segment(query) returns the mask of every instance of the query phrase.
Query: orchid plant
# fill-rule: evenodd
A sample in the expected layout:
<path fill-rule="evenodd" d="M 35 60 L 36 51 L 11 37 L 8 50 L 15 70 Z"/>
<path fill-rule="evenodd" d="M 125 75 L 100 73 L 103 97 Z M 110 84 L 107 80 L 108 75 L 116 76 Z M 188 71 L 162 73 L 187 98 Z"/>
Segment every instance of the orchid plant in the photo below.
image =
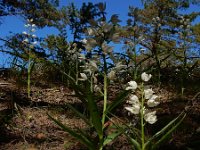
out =
<path fill-rule="evenodd" d="M 140 86 L 134 81 L 129 81 L 126 90 L 131 91 L 131 93 L 127 102 L 130 105 L 125 107 L 126 110 L 131 114 L 135 115 L 139 115 L 140 119 L 140 128 L 139 133 L 140 131 L 139 138 L 137 138 L 141 140 L 138 141 L 134 138 L 130 137 L 130 135 L 126 134 L 130 141 L 133 145 L 133 149 L 142 150 L 151 149 L 155 149 L 159 147 L 159 144 L 165 140 L 178 126 L 183 120 L 184 119 L 186 115 L 183 111 L 178 117 L 173 120 L 162 129 L 154 135 L 150 139 L 146 139 L 145 134 L 145 127 L 146 123 L 152 124 L 156 123 L 157 119 L 156 112 L 154 109 L 152 112 L 152 108 L 158 106 L 160 103 L 159 96 L 155 94 L 155 92 L 151 89 L 153 88 L 146 88 L 144 84 L 145 83 L 149 81 L 151 79 L 152 75 L 145 72 L 141 74 L 141 76 L 142 82 Z M 153 140 L 157 140 L 156 142 Z"/>
<path fill-rule="evenodd" d="M 36 35 L 34 33 L 36 30 L 36 26 L 33 22 L 33 19 L 27 19 L 27 24 L 25 24 L 25 29 L 26 27 L 27 31 L 24 31 L 23 34 L 25 38 L 22 42 L 26 47 L 26 52 L 28 56 L 28 71 L 27 86 L 27 90 L 28 96 L 30 99 L 31 95 L 30 96 L 31 89 L 31 72 L 34 62 L 34 61 L 31 55 L 32 55 L 32 49 L 34 49 L 34 47 L 37 43 L 36 39 Z"/>
<path fill-rule="evenodd" d="M 93 22 L 90 28 L 87 29 L 87 38 L 82 40 L 82 44 L 83 43 L 87 52 L 86 54 L 80 53 L 78 58 L 81 65 L 79 68 L 79 76 L 78 80 L 81 81 L 76 84 L 74 80 L 70 77 L 73 83 L 71 85 L 77 96 L 82 102 L 84 106 L 85 104 L 86 113 L 82 112 L 71 105 L 67 104 L 67 106 L 73 110 L 79 117 L 83 119 L 88 126 L 90 132 L 87 132 L 81 129 L 74 130 L 64 125 L 59 121 L 55 119 L 50 115 L 48 116 L 64 130 L 69 133 L 82 143 L 87 146 L 88 149 L 93 150 L 103 150 L 104 147 L 115 139 L 119 135 L 124 132 L 121 130 L 116 130 L 111 133 L 107 134 L 107 130 L 112 127 L 109 124 L 109 115 L 118 105 L 122 103 L 125 98 L 128 94 L 128 91 L 125 90 L 118 95 L 115 100 L 108 104 L 108 86 L 111 81 L 115 80 L 117 73 L 121 71 L 125 66 L 120 62 L 114 63 L 112 68 L 108 65 L 108 60 L 113 54 L 113 47 L 108 44 L 110 41 L 115 42 L 119 42 L 119 35 L 117 32 L 117 26 L 113 24 L 115 24 L 117 19 L 115 15 L 111 17 L 110 23 L 101 20 Z M 103 77 L 103 81 L 99 81 L 98 76 Z"/>

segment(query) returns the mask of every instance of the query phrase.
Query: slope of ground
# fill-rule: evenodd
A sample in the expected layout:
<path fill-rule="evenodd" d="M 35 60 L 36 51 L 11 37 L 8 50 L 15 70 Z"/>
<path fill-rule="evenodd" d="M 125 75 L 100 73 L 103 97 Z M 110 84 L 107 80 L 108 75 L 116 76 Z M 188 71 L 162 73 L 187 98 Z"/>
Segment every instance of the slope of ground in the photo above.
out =
<path fill-rule="evenodd" d="M 0 131 L 0 150 L 65 150 L 63 149 L 70 150 L 71 149 L 76 150 L 87 149 L 81 144 L 59 128 L 54 122 L 48 118 L 47 113 L 51 114 L 55 118 L 72 128 L 85 128 L 86 124 L 82 120 L 75 116 L 71 110 L 67 108 L 64 104 L 67 103 L 73 104 L 77 108 L 83 109 L 80 101 L 74 95 L 73 91 L 61 85 L 47 86 L 45 88 L 32 86 L 32 96 L 29 100 L 26 95 L 26 88 L 19 87 L 14 80 L 0 78 L 0 124 L 1 122 Z M 193 106 L 190 113 L 179 128 L 179 130 L 175 132 L 169 141 L 160 149 L 185 149 L 189 148 L 196 149 L 200 149 L 200 98 L 197 96 L 192 103 L 187 103 L 192 99 L 194 95 L 182 98 L 178 97 L 171 91 L 163 89 L 161 91 L 157 89 L 157 90 L 161 96 L 162 101 L 157 111 L 159 115 L 158 118 L 158 122 L 154 125 L 148 127 L 147 131 L 150 133 L 154 133 L 164 125 L 180 113 L 189 104 Z M 128 142 L 123 135 L 112 143 L 113 148 L 123 150 L 130 149 Z M 126 112 L 120 110 L 119 116 L 122 120 L 127 114 Z M 123 109 L 123 105 L 122 107 L 118 109 Z M 109 146 L 107 149 L 111 149 Z"/>

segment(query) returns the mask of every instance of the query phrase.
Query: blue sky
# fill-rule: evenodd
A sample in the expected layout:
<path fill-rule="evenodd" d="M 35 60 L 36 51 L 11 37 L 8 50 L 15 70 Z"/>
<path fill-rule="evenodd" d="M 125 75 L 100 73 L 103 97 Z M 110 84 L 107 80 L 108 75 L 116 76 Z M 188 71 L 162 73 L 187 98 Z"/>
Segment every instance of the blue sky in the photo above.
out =
<path fill-rule="evenodd" d="M 63 6 L 67 5 L 72 2 L 74 2 L 76 6 L 80 7 L 83 2 L 91 2 L 95 3 L 102 2 L 106 2 L 106 9 L 108 17 L 108 18 L 113 14 L 118 14 L 120 19 L 121 20 L 122 20 L 121 24 L 124 25 L 126 24 L 126 21 L 128 17 L 127 15 L 129 6 L 133 6 L 142 7 L 141 0 L 104 0 L 106 1 L 98 0 L 60 0 L 60 5 Z M 3 23 L 3 24 L 0 25 L 0 37 L 5 38 L 5 37 L 13 34 L 14 33 L 20 33 L 24 31 L 24 21 L 21 17 L 17 16 L 15 16 L 9 17 L 11 16 L 7 17 L 0 18 Z M 39 37 L 44 37 L 49 34 L 56 34 L 57 32 L 57 30 L 52 28 L 45 28 L 41 30 L 37 30 L 36 35 Z M 8 56 L 4 54 L 0 53 L 0 67 L 1 67 L 9 62 L 10 60 Z M 189 10 L 192 11 L 196 11 L 198 10 L 200 6 L 195 6 L 197 7 L 191 6 L 193 7 Z M 198 18 L 197 22 L 200 22 L 200 18 Z M 4 44 L 1 41 L 0 40 L 0 45 Z"/>
<path fill-rule="evenodd" d="M 102 2 L 106 2 L 106 9 L 108 17 L 109 17 L 113 14 L 117 14 L 119 15 L 121 20 L 122 20 L 122 24 L 125 24 L 128 17 L 127 16 L 129 6 L 132 5 L 139 7 L 141 7 L 141 1 L 139 0 L 123 0 L 125 1 L 117 0 L 108 0 L 104 1 L 100 0 L 67 0 L 69 1 L 64 0 L 60 0 L 60 6 L 65 6 L 71 3 L 72 2 L 74 2 L 77 7 L 79 7 L 81 6 L 83 2 L 91 2 L 95 3 Z M 25 22 L 24 21 L 21 17 L 17 16 L 8 16 L 10 17 L 6 17 L 0 18 L 3 23 L 3 24 L 0 25 L 0 37 L 4 38 L 7 36 L 9 36 L 15 33 L 20 33 L 24 31 L 25 30 L 24 27 Z M 44 37 L 48 35 L 49 34 L 56 34 L 57 32 L 57 30 L 53 28 L 44 28 L 44 29 L 36 31 L 36 35 L 40 37 Z M 0 53 L 0 67 L 5 66 L 3 65 L 7 66 L 7 65 L 11 60 L 7 55 Z M 0 40 L 0 45 L 4 44 L 1 41 Z"/>

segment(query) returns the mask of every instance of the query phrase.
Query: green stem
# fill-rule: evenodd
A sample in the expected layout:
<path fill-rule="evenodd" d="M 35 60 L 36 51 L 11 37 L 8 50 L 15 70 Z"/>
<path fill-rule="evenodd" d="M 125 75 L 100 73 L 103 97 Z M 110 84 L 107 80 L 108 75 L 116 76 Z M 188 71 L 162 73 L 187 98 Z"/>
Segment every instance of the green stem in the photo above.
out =
<path fill-rule="evenodd" d="M 28 56 L 28 74 L 27 85 L 28 83 L 27 88 L 28 98 L 32 97 L 30 95 L 31 87 L 30 89 L 31 79 L 31 62 L 30 51 L 29 49 Z"/>
<path fill-rule="evenodd" d="M 142 150 L 145 150 L 145 144 L 144 139 L 145 141 L 144 137 L 145 139 L 144 134 L 144 90 L 143 81 L 142 83 L 142 94 L 141 109 L 141 113 L 140 111 L 141 117 L 141 140 L 142 144 L 141 142 L 142 146 Z"/>
<path fill-rule="evenodd" d="M 102 122 L 102 132 L 104 129 L 104 125 L 106 116 L 107 102 L 107 67 L 106 56 L 105 54 L 101 55 L 103 56 L 104 68 L 104 92 L 103 90 L 104 94 L 103 92 L 104 96 L 103 107 Z M 100 144 L 99 149 L 99 150 L 103 150 L 103 148 L 104 136 L 103 136 L 99 137 Z"/>
<path fill-rule="evenodd" d="M 79 70 L 78 65 L 78 58 L 77 56 L 76 63 L 76 85 L 78 85 L 78 80 L 79 72 L 78 68 Z"/>
<path fill-rule="evenodd" d="M 103 150 L 103 145 L 102 143 L 99 149 L 99 150 Z"/>
<path fill-rule="evenodd" d="M 93 84 L 94 82 L 93 81 L 94 73 L 91 74 L 91 80 L 90 78 L 91 83 L 90 84 L 90 89 L 93 94 Z"/>
<path fill-rule="evenodd" d="M 103 109 L 102 124 L 102 126 L 104 126 L 106 113 L 107 103 L 107 66 L 106 59 L 105 55 L 103 55 L 104 67 L 104 96 Z"/>

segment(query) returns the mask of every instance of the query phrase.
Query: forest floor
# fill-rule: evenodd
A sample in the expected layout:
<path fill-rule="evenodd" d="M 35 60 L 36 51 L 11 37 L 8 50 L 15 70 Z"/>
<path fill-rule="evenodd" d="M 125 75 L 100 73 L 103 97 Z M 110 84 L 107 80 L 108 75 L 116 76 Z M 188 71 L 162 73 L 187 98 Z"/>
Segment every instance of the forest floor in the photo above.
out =
<path fill-rule="evenodd" d="M 20 87 L 14 80 L 6 78 L 0 78 L 0 150 L 84 150 L 86 148 L 68 134 L 58 127 L 53 121 L 49 119 L 47 113 L 52 115 L 55 118 L 59 120 L 64 124 L 72 128 L 83 128 L 86 126 L 84 122 L 76 116 L 73 113 L 69 108 L 65 107 L 65 103 L 69 103 L 75 105 L 75 107 L 82 107 L 81 101 L 75 97 L 74 92 L 60 84 L 56 84 L 41 86 L 32 86 L 31 99 L 27 98 L 26 88 Z M 200 98 L 199 96 L 194 99 L 194 102 L 190 102 L 194 95 L 195 94 L 186 94 L 187 96 L 181 98 L 169 87 L 167 88 L 156 89 L 161 96 L 162 101 L 158 108 L 157 107 L 158 120 L 155 124 L 147 127 L 148 132 L 153 132 L 157 131 L 181 112 L 187 105 L 192 103 L 192 109 L 178 129 L 178 130 L 173 133 L 168 142 L 163 145 L 160 149 L 173 149 L 200 150 Z M 127 139 L 123 136 L 121 136 L 112 142 L 112 146 L 109 146 L 105 149 L 111 150 L 113 146 L 117 150 L 129 150 L 131 149 Z M 128 113 L 123 110 L 123 106 L 120 107 L 118 116 L 122 121 Z"/>

